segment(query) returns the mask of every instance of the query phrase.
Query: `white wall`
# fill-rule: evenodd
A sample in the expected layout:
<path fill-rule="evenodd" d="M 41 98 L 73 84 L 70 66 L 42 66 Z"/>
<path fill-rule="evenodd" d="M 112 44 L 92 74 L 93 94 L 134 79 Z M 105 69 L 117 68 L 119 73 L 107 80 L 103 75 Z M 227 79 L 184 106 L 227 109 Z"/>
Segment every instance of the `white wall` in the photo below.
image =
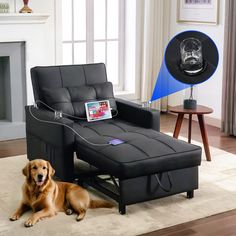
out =
<path fill-rule="evenodd" d="M 30 69 L 35 66 L 46 65 L 55 65 L 55 19 L 54 8 L 55 3 L 54 0 L 30 0 L 29 5 L 35 14 L 36 13 L 48 14 L 49 16 L 45 24 L 0 24 L 0 42 L 25 41 L 26 43 L 26 75 L 27 97 L 27 104 L 32 104 L 33 100 L 33 95 L 31 81 L 30 73 Z M 16 0 L 16 9 L 18 12 L 23 5 L 23 0 Z"/>
<path fill-rule="evenodd" d="M 225 0 L 220 0 L 219 13 L 219 25 L 188 24 L 184 23 L 179 23 L 176 21 L 177 7 L 177 0 L 171 0 L 171 9 L 170 32 L 170 38 L 171 38 L 180 32 L 188 30 L 196 30 L 201 31 L 206 34 L 209 35 L 216 44 L 218 48 L 219 54 L 219 62 L 218 67 L 213 77 L 206 82 L 198 86 L 197 91 L 197 96 L 198 104 L 204 105 L 213 108 L 214 111 L 215 112 L 208 116 L 218 119 L 221 119 L 221 110 L 222 88 L 222 79 L 223 67 L 222 63 L 223 59 L 224 35 Z M 183 100 L 183 96 L 184 92 L 179 92 L 179 93 L 169 96 L 169 102 L 170 106 L 177 105 L 181 104 Z"/>
<path fill-rule="evenodd" d="M 49 14 L 50 16 L 46 23 L 41 25 L 0 25 L 0 42 L 11 40 L 27 40 L 27 69 L 27 103 L 31 104 L 33 100 L 31 81 L 30 76 L 30 68 L 39 65 L 52 65 L 56 64 L 56 44 L 55 15 L 55 11 L 59 1 L 57 0 L 30 0 L 29 5 L 35 13 L 42 13 Z M 198 86 L 197 95 L 198 103 L 207 106 L 214 108 L 214 113 L 209 116 L 219 119 L 221 118 L 222 78 L 222 67 L 224 34 L 225 0 L 220 0 L 219 13 L 219 25 L 209 25 L 189 24 L 179 23 L 176 21 L 177 7 L 177 0 L 171 0 L 170 36 L 171 38 L 180 32 L 192 29 L 201 31 L 209 35 L 213 39 L 217 46 L 219 51 L 219 64 L 215 73 L 211 79 L 203 84 Z M 169 96 L 169 104 L 174 105 L 181 104 L 183 99 L 183 92 L 180 92 L 173 95 Z M 22 0 L 16 0 L 17 4 L 17 11 L 22 7 Z M 32 53 L 29 55 L 29 50 Z"/>

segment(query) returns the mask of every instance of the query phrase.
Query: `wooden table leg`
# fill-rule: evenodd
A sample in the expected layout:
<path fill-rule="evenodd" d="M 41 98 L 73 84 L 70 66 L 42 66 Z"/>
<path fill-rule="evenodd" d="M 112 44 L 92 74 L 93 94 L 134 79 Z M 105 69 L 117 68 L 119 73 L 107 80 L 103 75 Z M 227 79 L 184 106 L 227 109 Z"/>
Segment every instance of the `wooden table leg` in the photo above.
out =
<path fill-rule="evenodd" d="M 199 124 L 201 132 L 203 142 L 206 156 L 207 161 L 211 161 L 211 158 L 209 146 L 207 134 L 204 120 L 204 116 L 201 114 L 198 115 Z"/>
<path fill-rule="evenodd" d="M 177 121 L 176 122 L 175 129 L 173 135 L 173 137 L 177 139 L 179 135 L 182 123 L 184 116 L 184 114 L 178 114 Z"/>
<path fill-rule="evenodd" d="M 192 114 L 189 114 L 189 121 L 188 134 L 188 143 L 191 143 L 191 137 L 192 123 Z"/>

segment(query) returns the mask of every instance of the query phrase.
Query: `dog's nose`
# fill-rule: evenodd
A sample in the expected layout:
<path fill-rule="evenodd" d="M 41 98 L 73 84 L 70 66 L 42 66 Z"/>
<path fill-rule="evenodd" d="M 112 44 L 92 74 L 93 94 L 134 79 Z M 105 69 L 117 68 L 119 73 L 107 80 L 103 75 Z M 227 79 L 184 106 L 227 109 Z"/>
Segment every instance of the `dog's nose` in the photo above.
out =
<path fill-rule="evenodd" d="M 38 174 L 38 179 L 41 180 L 43 179 L 43 175 L 42 174 Z"/>

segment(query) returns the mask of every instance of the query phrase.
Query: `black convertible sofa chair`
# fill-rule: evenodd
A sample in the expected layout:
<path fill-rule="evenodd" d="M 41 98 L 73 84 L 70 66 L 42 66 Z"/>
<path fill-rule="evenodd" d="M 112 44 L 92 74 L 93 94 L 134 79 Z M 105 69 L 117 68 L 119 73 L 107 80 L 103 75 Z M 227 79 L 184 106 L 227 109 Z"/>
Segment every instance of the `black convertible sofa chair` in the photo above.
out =
<path fill-rule="evenodd" d="M 184 192 L 187 192 L 187 197 L 192 199 L 194 190 L 198 188 L 198 167 L 201 162 L 201 148 L 197 146 L 178 140 L 159 132 L 159 111 L 148 108 L 143 108 L 133 103 L 119 99 L 114 99 L 112 84 L 107 82 L 106 69 L 103 63 L 96 64 L 38 67 L 31 69 L 32 82 L 35 101 L 40 100 L 57 111 L 62 111 L 70 115 L 56 118 L 53 110 L 38 102 L 38 107 L 32 106 L 26 106 L 26 126 L 28 159 L 44 158 L 49 161 L 55 169 L 57 177 L 65 181 L 73 181 L 78 178 L 81 183 L 94 187 L 119 202 L 119 210 L 121 214 L 125 214 L 127 205 L 148 200 Z M 84 103 L 88 101 L 109 99 L 113 112 L 119 114 L 111 119 L 93 122 L 86 122 Z M 116 146 L 108 145 L 108 142 L 115 138 L 122 139 L 125 143 Z M 84 140 L 73 132 L 70 128 L 72 128 L 86 140 Z M 74 116 L 82 118 L 77 120 Z M 73 157 L 76 152 L 77 158 Z"/>

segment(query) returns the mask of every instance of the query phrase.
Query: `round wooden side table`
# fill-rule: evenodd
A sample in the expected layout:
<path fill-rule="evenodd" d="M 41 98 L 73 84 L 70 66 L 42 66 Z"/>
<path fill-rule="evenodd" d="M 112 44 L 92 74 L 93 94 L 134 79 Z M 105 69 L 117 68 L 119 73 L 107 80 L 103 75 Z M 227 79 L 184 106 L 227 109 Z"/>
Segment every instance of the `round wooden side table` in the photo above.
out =
<path fill-rule="evenodd" d="M 197 108 L 193 110 L 191 109 L 184 109 L 182 105 L 178 105 L 180 106 L 175 106 L 170 108 L 169 111 L 173 113 L 177 113 L 178 115 L 177 119 L 173 136 L 174 138 L 178 138 L 180 131 L 183 119 L 184 119 L 184 115 L 187 114 L 189 115 L 188 136 L 188 142 L 191 143 L 192 122 L 192 115 L 197 115 L 200 129 L 204 147 L 205 152 L 207 161 L 211 161 L 211 157 L 210 152 L 208 140 L 205 123 L 204 120 L 204 116 L 205 114 L 209 114 L 213 112 L 213 109 L 201 105 L 197 105 Z"/>

